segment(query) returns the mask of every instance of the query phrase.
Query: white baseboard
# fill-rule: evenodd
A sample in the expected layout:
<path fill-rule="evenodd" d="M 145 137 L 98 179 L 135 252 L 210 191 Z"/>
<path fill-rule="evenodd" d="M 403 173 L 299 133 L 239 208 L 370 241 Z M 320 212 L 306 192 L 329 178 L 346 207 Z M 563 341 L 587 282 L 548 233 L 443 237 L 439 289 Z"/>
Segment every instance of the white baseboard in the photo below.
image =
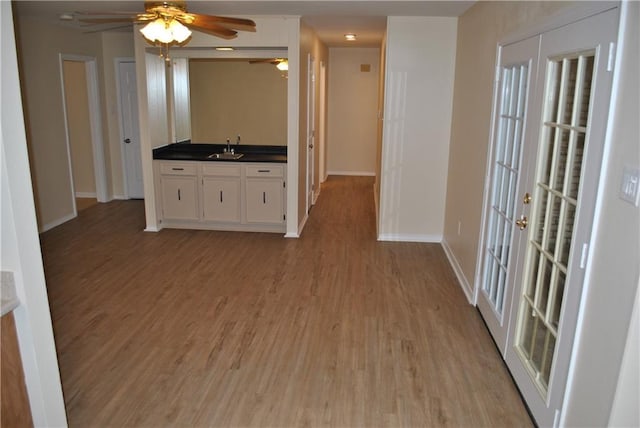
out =
<path fill-rule="evenodd" d="M 286 238 L 299 238 L 299 234 L 295 233 L 287 233 L 283 236 Z"/>
<path fill-rule="evenodd" d="M 457 259 L 448 244 L 446 240 L 443 239 L 441 243 L 443 249 L 456 276 L 458 280 L 459 284 L 471 305 L 475 305 L 473 297 L 474 294 L 471 286 L 464 274 L 462 269 Z"/>
<path fill-rule="evenodd" d="M 46 224 L 42 226 L 39 233 L 43 233 L 56 227 L 64 223 L 77 217 L 78 216 L 71 213 L 54 221 Z"/>
<path fill-rule="evenodd" d="M 312 204 L 315 205 L 317 201 L 320 194 L 320 190 L 318 187 L 318 189 L 313 195 L 313 199 Z"/>
<path fill-rule="evenodd" d="M 155 226 L 148 226 L 143 230 L 146 232 L 158 232 L 162 229 Z"/>
<path fill-rule="evenodd" d="M 375 172 L 365 171 L 328 171 L 327 174 L 328 176 L 332 175 L 345 176 L 375 176 Z"/>
<path fill-rule="evenodd" d="M 424 235 L 402 234 L 378 234 L 378 241 L 397 242 L 407 242 L 430 243 L 440 243 L 442 240 L 442 235 Z"/>
<path fill-rule="evenodd" d="M 97 196 L 96 192 L 75 192 L 75 197 L 78 198 L 97 198 Z"/>
<path fill-rule="evenodd" d="M 112 196 L 112 200 L 128 200 L 128 198 L 123 195 L 115 194 Z"/>
<path fill-rule="evenodd" d="M 300 237 L 304 228 L 309 217 L 308 213 L 305 213 L 305 214 L 302 220 L 299 225 L 298 230 L 298 234 L 297 232 L 298 237 Z"/>

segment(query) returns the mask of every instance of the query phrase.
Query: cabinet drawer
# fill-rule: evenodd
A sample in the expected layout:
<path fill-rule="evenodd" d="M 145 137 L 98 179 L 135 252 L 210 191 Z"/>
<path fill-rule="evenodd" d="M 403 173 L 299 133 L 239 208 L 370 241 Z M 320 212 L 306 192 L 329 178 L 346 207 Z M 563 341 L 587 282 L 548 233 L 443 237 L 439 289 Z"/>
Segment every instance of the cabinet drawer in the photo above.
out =
<path fill-rule="evenodd" d="M 241 174 L 241 165 L 237 164 L 226 165 L 214 164 L 202 164 L 202 172 L 204 176 L 214 176 L 235 177 L 239 177 Z"/>
<path fill-rule="evenodd" d="M 279 165 L 247 165 L 246 168 L 246 177 L 283 177 L 283 166 Z"/>
<path fill-rule="evenodd" d="M 160 163 L 160 173 L 163 175 L 188 175 L 192 176 L 197 175 L 197 164 L 193 163 Z"/>

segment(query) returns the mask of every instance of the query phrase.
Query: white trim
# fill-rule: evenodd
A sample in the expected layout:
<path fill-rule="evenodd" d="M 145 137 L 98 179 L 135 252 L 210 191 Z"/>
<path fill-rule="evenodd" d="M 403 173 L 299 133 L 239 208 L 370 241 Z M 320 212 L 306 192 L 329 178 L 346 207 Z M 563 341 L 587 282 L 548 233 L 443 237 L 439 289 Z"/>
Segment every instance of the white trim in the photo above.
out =
<path fill-rule="evenodd" d="M 71 220 L 77 217 L 77 212 L 75 213 L 69 214 L 44 225 L 40 228 L 39 233 L 43 233 Z"/>
<path fill-rule="evenodd" d="M 314 193 L 313 196 L 313 200 L 312 205 L 315 205 L 319 197 L 320 193 L 320 186 L 318 186 L 318 187 Z"/>
<path fill-rule="evenodd" d="M 440 243 L 443 239 L 442 235 L 425 235 L 403 234 L 379 234 L 377 241 L 398 242 L 405 242 L 428 243 Z"/>
<path fill-rule="evenodd" d="M 466 297 L 470 305 L 475 305 L 474 292 L 453 252 L 444 238 L 441 243 L 442 247 L 457 278 L 460 286 Z"/>
<path fill-rule="evenodd" d="M 148 226 L 143 230 L 146 232 L 158 232 L 163 229 L 160 226 L 160 228 L 153 226 Z"/>
<path fill-rule="evenodd" d="M 119 142 L 121 158 L 121 163 L 123 183 L 123 190 L 124 194 L 122 198 L 117 198 L 114 194 L 114 199 L 129 199 L 128 178 L 127 174 L 125 150 L 123 142 L 125 138 L 122 121 L 123 114 L 122 113 L 122 104 L 120 74 L 120 64 L 131 62 L 135 64 L 135 57 L 114 57 L 115 77 L 117 102 L 118 122 Z"/>
<path fill-rule="evenodd" d="M 331 175 L 342 176 L 375 176 L 376 174 L 375 172 L 367 171 L 328 171 L 326 176 L 333 176 Z"/>
<path fill-rule="evenodd" d="M 78 198 L 96 198 L 97 196 L 96 192 L 75 192 L 75 197 Z"/>
<path fill-rule="evenodd" d="M 304 217 L 303 218 L 298 227 L 297 237 L 298 235 L 298 237 L 302 235 L 302 232 L 304 228 L 309 217 L 308 213 L 305 213 Z M 287 234 L 288 236 L 288 233 Z"/>
<path fill-rule="evenodd" d="M 129 198 L 127 196 L 119 194 L 114 194 L 112 197 L 113 200 L 128 200 Z"/>
<path fill-rule="evenodd" d="M 286 189 L 287 193 L 286 200 L 286 223 L 287 237 L 299 236 L 298 227 L 298 189 L 300 185 L 299 169 L 299 127 L 300 59 L 300 17 L 285 20 L 288 27 L 288 49 L 287 53 L 289 65 L 287 89 L 287 148 L 288 158 L 292 160 L 287 163 L 287 174 L 288 180 Z"/>
<path fill-rule="evenodd" d="M 67 111 L 65 97 L 64 74 L 63 65 L 64 61 L 73 61 L 84 63 L 87 82 L 87 91 L 93 160 L 97 201 L 106 203 L 109 199 L 107 185 L 107 180 L 106 167 L 104 155 L 104 144 L 102 136 L 102 123 L 101 104 L 98 80 L 98 76 L 97 61 L 95 57 L 59 53 L 60 80 L 62 91 L 63 113 L 65 121 L 65 129 L 71 181 L 71 195 L 75 195 L 75 190 L 73 184 L 73 173 L 70 150 Z M 73 204 L 75 213 L 77 214 L 77 208 L 74 200 Z"/>
<path fill-rule="evenodd" d="M 498 44 L 503 46 L 521 41 L 548 32 L 601 13 L 619 7 L 620 1 L 581 1 L 574 5 L 560 11 L 552 16 L 544 18 L 539 22 L 521 31 L 512 33 L 500 40 Z"/>
<path fill-rule="evenodd" d="M 66 100 L 64 80 L 64 70 L 63 66 L 64 60 L 63 55 L 59 53 L 59 71 L 63 117 L 64 123 L 63 122 L 65 133 L 65 145 L 67 158 L 68 172 L 69 170 L 70 189 L 69 196 L 71 197 L 72 213 L 66 216 L 67 217 L 73 218 L 77 216 L 77 208 L 75 198 L 75 189 L 73 175 L 73 171 L 71 153 L 68 122 Z M 50 227 L 46 225 L 41 226 L 41 232 L 51 229 L 61 223 L 57 223 L 58 219 L 48 225 L 54 224 Z"/>
<path fill-rule="evenodd" d="M 299 234 L 295 233 L 287 233 L 283 236 L 286 238 L 299 238 L 300 236 Z"/>

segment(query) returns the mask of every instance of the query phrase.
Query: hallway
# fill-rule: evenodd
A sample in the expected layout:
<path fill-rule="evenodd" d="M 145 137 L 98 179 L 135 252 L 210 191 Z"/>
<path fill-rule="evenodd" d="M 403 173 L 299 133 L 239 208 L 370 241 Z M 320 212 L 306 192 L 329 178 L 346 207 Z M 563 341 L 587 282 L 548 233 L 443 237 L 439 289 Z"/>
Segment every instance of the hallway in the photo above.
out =
<path fill-rule="evenodd" d="M 529 416 L 477 310 L 468 304 L 439 244 L 376 242 L 372 177 L 329 177 L 300 239 L 287 239 L 275 234 L 177 230 L 145 233 L 143 201 L 115 201 L 90 207 L 73 220 L 41 235 L 46 277 L 69 426 L 305 426 L 360 427 L 387 426 L 532 426 Z"/>

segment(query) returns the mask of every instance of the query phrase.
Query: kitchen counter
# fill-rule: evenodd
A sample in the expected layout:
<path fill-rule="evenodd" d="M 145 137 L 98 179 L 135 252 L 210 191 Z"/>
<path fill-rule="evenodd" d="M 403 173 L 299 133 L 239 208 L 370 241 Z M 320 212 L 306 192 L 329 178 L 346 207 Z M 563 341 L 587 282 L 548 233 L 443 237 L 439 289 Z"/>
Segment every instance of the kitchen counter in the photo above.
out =
<path fill-rule="evenodd" d="M 238 145 L 231 143 L 231 147 L 235 152 L 244 154 L 240 159 L 227 159 L 209 158 L 210 154 L 221 153 L 226 149 L 227 144 L 196 144 L 185 142 L 180 142 L 157 148 L 153 150 L 153 160 L 160 160 L 198 161 L 217 162 L 254 162 L 277 163 L 287 163 L 287 146 Z"/>

